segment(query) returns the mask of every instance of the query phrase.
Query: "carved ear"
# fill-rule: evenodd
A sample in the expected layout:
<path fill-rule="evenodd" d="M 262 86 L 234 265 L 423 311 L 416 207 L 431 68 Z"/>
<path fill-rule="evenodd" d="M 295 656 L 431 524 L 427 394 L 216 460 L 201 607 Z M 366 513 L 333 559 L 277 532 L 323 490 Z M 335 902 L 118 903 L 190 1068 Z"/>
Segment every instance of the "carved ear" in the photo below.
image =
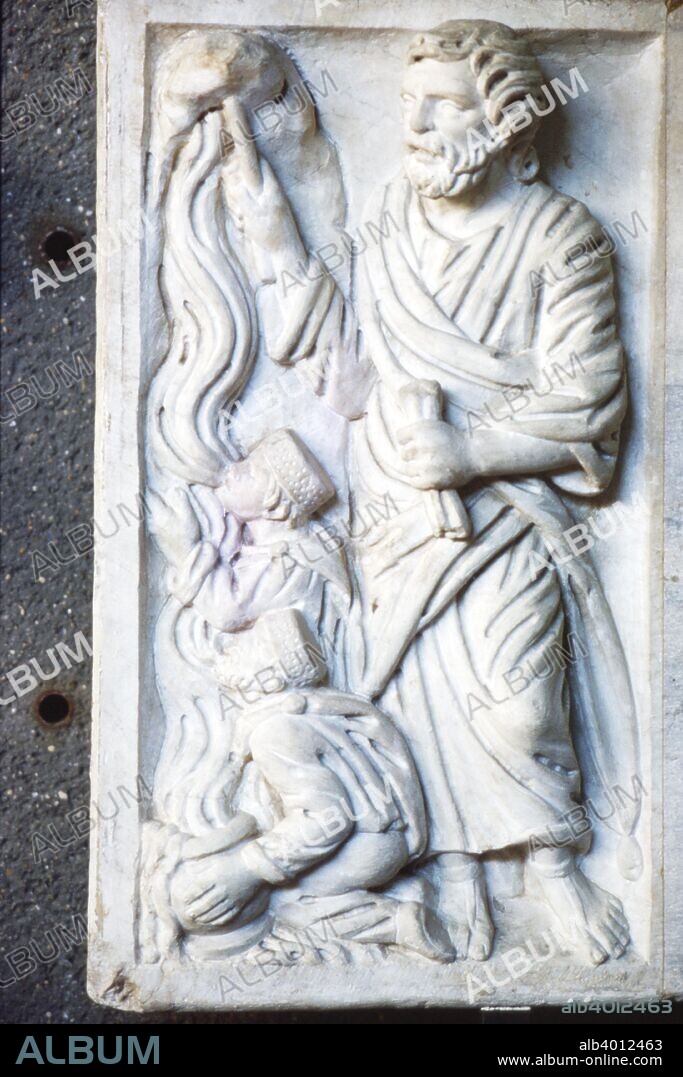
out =
<path fill-rule="evenodd" d="M 533 145 L 528 140 L 517 143 L 507 151 L 507 167 L 511 174 L 519 181 L 526 184 L 533 182 L 537 177 L 540 166 L 538 155 Z"/>

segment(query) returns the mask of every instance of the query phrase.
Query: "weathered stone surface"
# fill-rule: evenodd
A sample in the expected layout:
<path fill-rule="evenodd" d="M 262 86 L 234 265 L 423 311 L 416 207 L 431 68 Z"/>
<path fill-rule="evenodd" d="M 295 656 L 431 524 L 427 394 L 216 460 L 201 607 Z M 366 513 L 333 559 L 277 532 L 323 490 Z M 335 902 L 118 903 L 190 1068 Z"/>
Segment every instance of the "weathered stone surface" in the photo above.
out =
<path fill-rule="evenodd" d="M 205 3 L 155 0 L 145 8 L 112 0 L 101 11 L 98 509 L 142 504 L 141 520 L 97 553 L 94 788 L 144 776 L 153 798 L 93 834 L 90 991 L 97 1000 L 130 1009 L 547 1003 L 589 998 L 650 998 L 680 990 L 662 879 L 678 879 L 674 854 L 662 854 L 662 766 L 676 759 L 662 711 L 663 376 L 665 213 L 670 212 L 661 147 L 667 103 L 661 76 L 681 42 L 660 4 L 461 3 L 456 22 L 447 3 L 406 3 Z M 101 245 L 116 229 L 123 237 L 115 250 Z"/>

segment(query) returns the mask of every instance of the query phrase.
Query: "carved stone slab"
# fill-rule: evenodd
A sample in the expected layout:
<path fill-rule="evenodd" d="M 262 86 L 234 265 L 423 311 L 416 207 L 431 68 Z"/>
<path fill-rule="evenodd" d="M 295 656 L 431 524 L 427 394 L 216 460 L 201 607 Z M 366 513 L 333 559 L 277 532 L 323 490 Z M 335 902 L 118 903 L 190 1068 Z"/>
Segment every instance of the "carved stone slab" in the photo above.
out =
<path fill-rule="evenodd" d="M 103 0 L 99 14 L 98 403 L 96 515 L 120 504 L 145 506 L 139 522 L 98 543 L 95 604 L 94 798 L 141 778 L 153 795 L 96 829 L 92 837 L 89 991 L 101 1003 L 132 1010 L 534 1004 L 658 998 L 681 990 L 680 866 L 674 710 L 667 712 L 662 557 L 677 580 L 665 542 L 664 443 L 674 418 L 681 346 L 665 308 L 682 284 L 669 237 L 682 197 L 665 186 L 679 166 L 680 21 L 657 2 L 427 1 L 238 0 Z"/>

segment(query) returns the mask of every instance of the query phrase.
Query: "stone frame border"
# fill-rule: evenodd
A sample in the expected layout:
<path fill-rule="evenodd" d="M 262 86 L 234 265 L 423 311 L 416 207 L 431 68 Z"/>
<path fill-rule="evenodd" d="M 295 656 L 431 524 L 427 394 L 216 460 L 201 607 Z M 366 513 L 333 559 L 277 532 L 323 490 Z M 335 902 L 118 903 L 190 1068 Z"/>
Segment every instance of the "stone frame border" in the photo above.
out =
<path fill-rule="evenodd" d="M 615 966 L 614 987 L 597 996 L 624 999 L 669 996 L 683 992 L 683 904 L 680 899 L 681 792 L 675 735 L 682 711 L 674 696 L 679 676 L 683 602 L 677 589 L 682 566 L 678 513 L 683 485 L 675 454 L 681 439 L 674 410 L 683 404 L 683 336 L 675 318 L 683 289 L 683 263 L 674 240 L 676 226 L 683 217 L 683 189 L 679 178 L 683 145 L 683 118 L 676 106 L 683 90 L 683 8 L 667 17 L 664 0 L 595 0 L 573 4 L 566 18 L 559 0 L 498 0 L 497 16 L 513 25 L 560 32 L 572 29 L 650 32 L 661 37 L 664 52 L 659 169 L 662 179 L 658 201 L 654 362 L 650 389 L 654 428 L 661 431 L 658 444 L 650 446 L 649 464 L 656 477 L 654 499 L 659 508 L 650 560 L 662 573 L 651 589 L 651 671 L 653 773 L 662 772 L 661 796 L 653 811 L 651 850 L 661 849 L 662 888 L 654 870 L 653 956 L 659 957 L 640 978 L 637 995 Z M 88 994 L 98 1003 L 137 1011 L 356 1007 L 467 1005 L 463 977 L 437 973 L 417 963 L 408 983 L 398 984 L 391 968 L 359 968 L 330 978 L 325 967 L 288 968 L 286 976 L 266 979 L 221 1006 L 217 985 L 222 963 L 214 962 L 209 984 L 208 966 L 142 966 L 136 950 L 135 929 L 140 812 L 131 810 L 91 834 Z M 98 540 L 95 552 L 94 617 L 92 795 L 129 781 L 140 772 L 139 717 L 142 707 L 142 658 L 139 644 L 145 622 L 139 579 L 143 564 L 144 517 L 119 535 L 115 551 Z M 100 0 L 98 15 L 98 232 L 138 210 L 142 193 L 146 114 L 146 73 L 150 27 L 188 23 L 184 0 Z M 121 257 L 107 262 L 98 254 L 95 517 L 113 502 L 127 501 L 142 489 L 142 428 L 138 394 L 141 366 L 140 295 L 141 247 L 128 246 Z M 415 21 L 412 0 L 364 0 L 360 5 L 329 1 L 316 18 L 316 0 L 257 0 L 247 6 L 234 0 L 206 0 L 192 16 L 192 25 L 254 27 L 256 6 L 260 25 L 276 28 L 401 28 Z M 535 1004 L 539 988 L 528 980 L 495 997 L 496 1004 Z M 419 14 L 421 23 L 455 15 L 445 0 L 430 0 Z M 459 0 L 457 18 L 489 17 L 478 0 Z M 572 998 L 596 998 L 589 983 L 572 987 Z M 544 1004 L 563 1004 L 568 994 L 554 986 Z"/>

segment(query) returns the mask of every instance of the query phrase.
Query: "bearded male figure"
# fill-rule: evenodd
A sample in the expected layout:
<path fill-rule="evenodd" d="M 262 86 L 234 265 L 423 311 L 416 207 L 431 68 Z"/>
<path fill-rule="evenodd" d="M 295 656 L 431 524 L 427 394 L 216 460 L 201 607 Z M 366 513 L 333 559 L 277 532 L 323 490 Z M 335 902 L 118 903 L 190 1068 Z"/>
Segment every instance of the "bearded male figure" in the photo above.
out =
<path fill-rule="evenodd" d="M 627 398 L 622 350 L 617 335 L 612 270 L 598 239 L 599 228 L 583 205 L 540 182 L 533 142 L 541 113 L 551 111 L 540 68 L 523 37 L 499 23 L 460 21 L 417 36 L 410 45 L 402 87 L 405 170 L 374 198 L 365 219 L 394 222 L 359 258 L 359 332 L 341 293 L 328 287 L 297 292 L 280 303 L 280 321 L 265 327 L 281 362 L 293 362 L 337 341 L 340 360 L 332 369 L 349 371 L 348 355 L 370 359 L 376 373 L 363 416 L 352 424 L 351 491 L 355 504 L 390 494 L 404 511 L 395 519 L 379 522 L 356 549 L 358 590 L 348 637 L 353 641 L 349 690 L 370 696 L 395 722 L 409 745 L 424 787 L 429 823 L 429 848 L 424 869 L 460 957 L 487 959 L 494 937 L 481 859 L 508 849 L 527 854 L 527 879 L 558 921 L 573 924 L 577 948 L 594 965 L 624 952 L 630 935 L 620 902 L 587 878 L 577 862 L 586 849 L 566 819 L 588 790 L 610 789 L 637 772 L 636 721 L 623 651 L 605 598 L 587 559 L 565 534 L 574 525 L 560 492 L 590 498 L 605 492 L 613 476 Z M 229 161 L 235 205 L 244 234 L 272 262 L 262 281 L 277 282 L 283 267 L 312 262 L 271 170 L 248 149 Z M 622 875 L 632 878 L 640 871 L 640 853 L 633 837 L 639 806 L 630 799 L 607 823 L 620 837 L 617 856 Z M 566 651 L 568 638 L 581 641 L 581 656 L 569 665 L 548 658 Z M 259 229 L 250 229 L 248 211 L 258 205 Z M 551 279 L 539 273 L 547 261 L 557 270 Z"/>

